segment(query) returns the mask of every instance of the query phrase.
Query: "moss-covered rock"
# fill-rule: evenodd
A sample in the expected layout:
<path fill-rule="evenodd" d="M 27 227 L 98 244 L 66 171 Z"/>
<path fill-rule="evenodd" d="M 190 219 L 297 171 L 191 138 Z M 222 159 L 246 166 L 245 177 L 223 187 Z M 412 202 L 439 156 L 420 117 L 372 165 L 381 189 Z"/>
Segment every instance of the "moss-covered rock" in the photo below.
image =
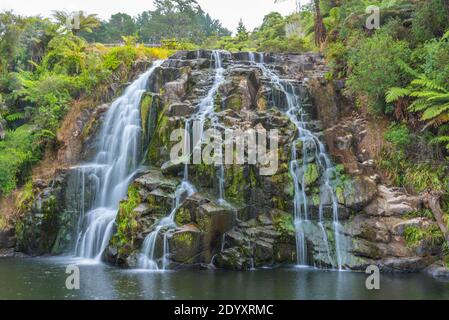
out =
<path fill-rule="evenodd" d="M 199 229 L 194 225 L 186 225 L 179 229 L 174 232 L 168 239 L 170 250 L 170 257 L 175 263 L 190 264 L 197 263 L 200 259 L 201 247 L 201 233 Z"/>
<path fill-rule="evenodd" d="M 316 183 L 318 180 L 320 176 L 320 172 L 316 163 L 310 163 L 306 165 L 306 169 L 304 173 L 304 183 L 306 187 L 310 186 Z"/>

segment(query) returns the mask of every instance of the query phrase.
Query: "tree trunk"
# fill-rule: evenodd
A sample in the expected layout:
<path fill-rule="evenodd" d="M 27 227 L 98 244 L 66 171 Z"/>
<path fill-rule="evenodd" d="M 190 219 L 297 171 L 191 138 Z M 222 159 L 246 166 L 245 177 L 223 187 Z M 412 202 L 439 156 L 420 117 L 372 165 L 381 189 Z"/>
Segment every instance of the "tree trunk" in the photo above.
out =
<path fill-rule="evenodd" d="M 444 236 L 447 242 L 449 243 L 449 234 L 446 223 L 445 223 L 443 218 L 444 214 L 440 204 L 440 201 L 442 194 L 437 192 L 427 192 L 422 196 L 425 206 L 431 210 L 436 220 L 438 225 Z"/>
<path fill-rule="evenodd" d="M 315 44 L 320 48 L 321 44 L 325 42 L 326 38 L 326 29 L 323 22 L 323 18 L 320 9 L 320 1 L 318 0 L 314 0 L 315 6 L 315 11 L 316 13 L 314 30 L 315 36 Z"/>

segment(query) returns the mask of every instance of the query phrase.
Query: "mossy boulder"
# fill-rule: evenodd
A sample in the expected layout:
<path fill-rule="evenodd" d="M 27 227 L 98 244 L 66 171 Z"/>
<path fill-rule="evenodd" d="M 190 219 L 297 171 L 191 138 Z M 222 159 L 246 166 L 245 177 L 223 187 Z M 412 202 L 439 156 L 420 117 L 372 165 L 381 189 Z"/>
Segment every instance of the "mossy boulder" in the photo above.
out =
<path fill-rule="evenodd" d="M 201 253 L 201 231 L 194 225 L 186 225 L 178 229 L 172 234 L 168 237 L 168 241 L 170 249 L 170 257 L 173 261 L 177 263 L 188 264 L 193 264 L 199 261 L 200 257 L 199 253 Z"/>

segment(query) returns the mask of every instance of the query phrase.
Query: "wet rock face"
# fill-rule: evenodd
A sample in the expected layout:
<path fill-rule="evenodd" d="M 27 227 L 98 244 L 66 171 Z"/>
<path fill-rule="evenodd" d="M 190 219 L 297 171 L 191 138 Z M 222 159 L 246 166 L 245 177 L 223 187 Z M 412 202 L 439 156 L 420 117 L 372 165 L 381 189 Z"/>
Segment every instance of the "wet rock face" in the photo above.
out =
<path fill-rule="evenodd" d="M 279 133 L 278 170 L 271 176 L 261 175 L 258 164 L 224 165 L 224 195 L 228 205 L 219 204 L 218 198 L 218 168 L 213 165 L 188 165 L 189 179 L 199 190 L 183 200 L 175 214 L 176 228 L 163 230 L 156 242 L 156 255 L 162 256 L 164 239 L 170 249 L 168 257 L 172 268 L 198 265 L 237 270 L 296 263 L 296 237 L 293 216 L 293 184 L 289 169 L 292 142 L 296 139 L 297 129 L 282 112 L 287 99 L 268 79 L 264 78 L 260 69 L 249 61 L 249 53 L 223 54 L 224 76 L 225 80 L 217 90 L 214 109 L 219 123 L 228 129 L 245 131 L 254 128 L 277 129 Z M 361 118 L 351 122 L 347 115 L 350 108 L 338 93 L 339 87 L 328 84 L 322 79 L 326 69 L 320 57 L 315 55 L 287 56 L 266 54 L 263 59 L 286 78 L 290 78 L 307 114 L 303 118 L 309 128 L 328 144 L 334 161 L 341 166 L 331 178 L 337 196 L 341 228 L 338 233 L 343 253 L 342 261 L 345 268 L 363 270 L 369 265 L 376 264 L 386 271 L 405 270 L 420 270 L 428 266 L 438 253 L 432 245 L 423 242 L 416 246 L 409 246 L 404 239 L 409 227 L 430 228 L 434 222 L 424 218 L 408 218 L 404 216 L 423 207 L 417 199 L 379 185 L 368 157 L 360 160 L 359 144 L 367 121 Z M 165 62 L 149 86 L 148 100 L 142 106 L 147 134 L 143 144 L 148 146 L 148 162 L 153 166 L 151 170 L 135 181 L 131 188 L 138 188 L 141 202 L 132 213 L 138 227 L 125 244 L 113 240 L 105 255 L 108 261 L 123 266 L 134 267 L 144 238 L 155 228 L 155 224 L 172 211 L 176 187 L 183 178 L 185 164 L 171 161 L 169 152 L 174 143 L 169 139 L 173 129 L 184 128 L 185 120 L 197 112 L 199 103 L 208 93 L 213 84 L 214 75 L 212 53 L 208 51 L 181 51 Z M 316 166 L 314 157 L 302 158 L 303 145 L 297 145 L 297 158 L 307 163 L 304 181 L 307 199 L 309 220 L 302 227 L 306 240 L 308 264 L 326 268 L 335 266 L 335 237 L 331 199 L 320 196 L 320 182 L 323 175 L 322 169 Z M 321 206 L 324 223 L 319 222 Z M 123 219 L 119 218 L 115 224 L 119 226 Z M 211 125 L 206 120 L 206 129 Z"/>
<path fill-rule="evenodd" d="M 335 246 L 337 236 L 341 245 L 343 268 L 363 271 L 368 265 L 376 264 L 386 271 L 406 271 L 421 270 L 431 264 L 440 253 L 434 244 L 423 240 L 410 246 L 405 239 L 411 228 L 426 230 L 433 228 L 435 224 L 431 219 L 408 216 L 423 209 L 420 200 L 399 190 L 380 185 L 370 155 L 362 149 L 367 120 L 361 116 L 348 114 L 352 107 L 339 95 L 340 86 L 323 81 L 326 70 L 322 57 L 313 54 L 297 55 L 263 54 L 264 62 L 292 84 L 288 89 L 295 92 L 305 112 L 301 120 L 326 146 L 336 167 L 329 180 L 335 192 L 341 228 L 335 233 L 333 199 L 319 188 L 326 172 L 316 164 L 317 153 L 313 152 L 314 145 L 298 140 L 298 129 L 285 114 L 286 95 L 251 62 L 249 53 L 223 53 L 224 80 L 219 86 L 213 99 L 213 108 L 220 130 L 274 129 L 278 131 L 277 170 L 271 175 L 263 175 L 259 163 L 227 164 L 223 166 L 223 193 L 226 203 L 219 201 L 218 165 L 210 164 L 188 164 L 188 179 L 197 189 L 191 196 L 181 198 L 174 216 L 175 227 L 164 227 L 158 235 L 154 249 L 156 257 L 163 257 L 164 246 L 168 246 L 170 268 L 198 265 L 236 270 L 297 263 L 295 222 L 293 217 L 294 187 L 290 164 L 293 149 L 304 173 L 304 197 L 308 218 L 301 226 L 305 239 L 308 264 L 324 268 L 335 266 Z M 122 200 L 109 245 L 103 255 L 104 261 L 124 267 L 136 267 L 144 240 L 174 208 L 177 189 L 185 177 L 185 164 L 171 160 L 170 151 L 179 141 L 171 139 L 172 130 L 184 128 L 187 119 L 198 112 L 200 103 L 214 85 L 214 62 L 211 50 L 179 51 L 160 66 L 150 80 L 141 102 L 142 147 L 148 167 L 131 183 L 128 198 Z M 42 212 L 80 212 L 70 204 L 79 202 L 79 190 L 73 190 L 72 177 L 63 182 L 42 186 L 38 197 L 41 207 L 24 221 L 19 242 L 21 249 L 28 252 L 58 252 L 67 247 L 67 233 L 61 225 L 72 225 L 64 220 L 77 221 L 77 214 L 42 214 Z M 205 120 L 205 130 L 212 126 L 210 118 Z M 96 122 L 101 121 L 101 111 L 97 112 Z M 83 200 L 88 208 L 90 200 L 88 196 Z M 245 156 L 250 148 L 245 145 L 243 149 Z M 263 62 L 258 55 L 255 62 Z M 303 157 L 303 150 L 311 151 Z"/>
<path fill-rule="evenodd" d="M 71 206 L 66 195 L 72 172 L 65 170 L 59 172 L 56 177 L 48 184 L 42 181 L 37 181 L 32 190 L 36 193 L 30 212 L 22 217 L 17 223 L 15 227 L 16 237 L 16 249 L 21 252 L 31 255 L 38 255 L 50 253 L 56 255 L 70 251 L 73 247 L 76 236 L 76 224 L 78 219 L 78 215 L 74 211 L 70 210 Z"/>

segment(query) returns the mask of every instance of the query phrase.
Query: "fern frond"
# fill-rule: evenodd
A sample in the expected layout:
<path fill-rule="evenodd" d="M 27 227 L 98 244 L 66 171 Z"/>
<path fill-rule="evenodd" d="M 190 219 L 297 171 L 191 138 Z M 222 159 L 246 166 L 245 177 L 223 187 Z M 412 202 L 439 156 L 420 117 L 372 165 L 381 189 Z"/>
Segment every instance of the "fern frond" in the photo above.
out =
<path fill-rule="evenodd" d="M 17 113 L 10 114 L 5 116 L 5 120 L 7 120 L 9 122 L 13 122 L 19 120 L 21 120 L 25 118 L 25 113 L 21 112 L 17 112 Z"/>
<path fill-rule="evenodd" d="M 405 62 L 401 59 L 397 58 L 399 59 L 396 59 L 396 63 L 402 71 L 407 73 L 416 78 L 419 78 L 421 74 L 412 68 Z"/>
<path fill-rule="evenodd" d="M 420 77 L 412 81 L 411 84 L 414 85 L 422 86 L 428 89 L 432 90 L 436 90 L 440 91 L 447 92 L 446 88 L 441 84 L 436 81 L 437 80 L 432 80 L 423 75 L 420 76 Z"/>
<path fill-rule="evenodd" d="M 403 98 L 410 95 L 411 91 L 407 88 L 392 87 L 394 88 L 390 88 L 386 95 L 386 102 L 389 103 L 395 102 L 399 100 L 401 98 Z"/>
<path fill-rule="evenodd" d="M 449 102 L 449 92 L 447 93 L 437 93 L 433 96 L 428 98 L 428 101 L 431 102 Z"/>
<path fill-rule="evenodd" d="M 449 111 L 449 104 L 444 104 L 446 105 L 440 105 L 432 106 L 426 109 L 423 114 L 422 116 L 422 120 L 430 120 L 435 118 L 439 116 L 444 112 L 445 112 Z"/>

